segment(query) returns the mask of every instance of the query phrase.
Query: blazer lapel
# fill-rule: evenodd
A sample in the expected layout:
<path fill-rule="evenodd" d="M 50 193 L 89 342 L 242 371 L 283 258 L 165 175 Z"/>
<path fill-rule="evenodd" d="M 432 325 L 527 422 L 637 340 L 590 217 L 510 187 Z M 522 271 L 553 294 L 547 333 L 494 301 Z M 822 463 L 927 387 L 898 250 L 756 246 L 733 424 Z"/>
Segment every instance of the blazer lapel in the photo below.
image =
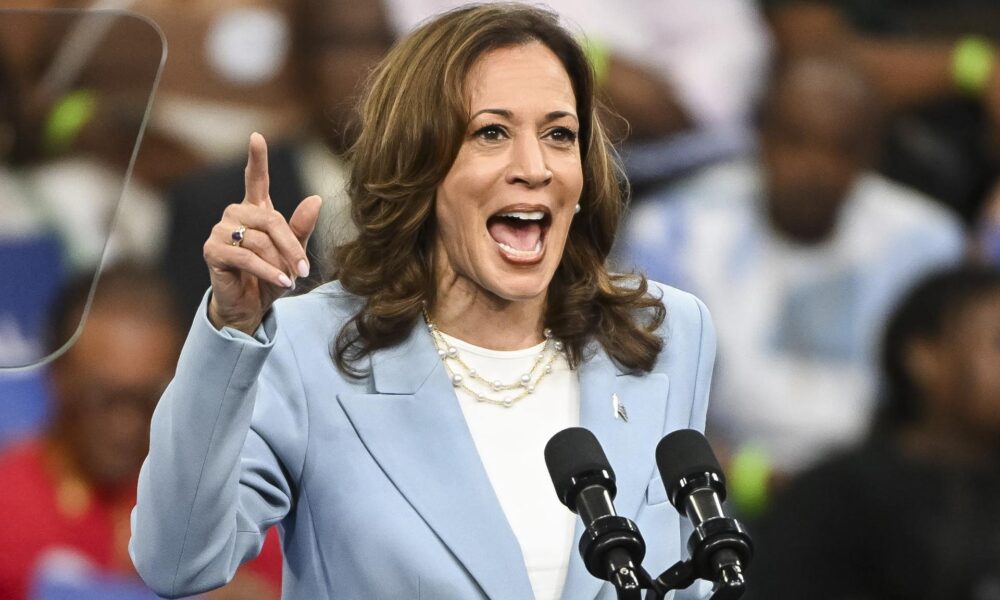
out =
<path fill-rule="evenodd" d="M 372 371 L 376 394 L 341 394 L 339 400 L 361 439 L 386 474 L 428 525 L 442 540 L 480 586 L 486 596 L 492 599 L 520 599 L 533 597 L 519 544 L 508 523 L 482 464 L 451 384 L 425 327 L 418 323 L 405 342 L 392 348 L 372 353 Z"/>
<path fill-rule="evenodd" d="M 600 442 L 616 475 L 617 494 L 614 503 L 618 514 L 635 520 L 650 481 L 655 472 L 655 447 L 663 435 L 666 419 L 669 379 L 664 373 L 636 375 L 622 372 L 599 346 L 593 356 L 580 366 L 580 386 L 581 392 L 580 425 L 592 431 Z M 575 546 L 583 532 L 583 522 L 578 520 L 575 533 L 574 546 L 562 597 L 566 600 L 575 600 L 596 597 L 604 582 L 594 577 L 586 569 Z M 613 395 L 617 397 L 627 416 L 627 421 L 616 409 Z M 645 532 L 647 536 L 658 532 Z"/>

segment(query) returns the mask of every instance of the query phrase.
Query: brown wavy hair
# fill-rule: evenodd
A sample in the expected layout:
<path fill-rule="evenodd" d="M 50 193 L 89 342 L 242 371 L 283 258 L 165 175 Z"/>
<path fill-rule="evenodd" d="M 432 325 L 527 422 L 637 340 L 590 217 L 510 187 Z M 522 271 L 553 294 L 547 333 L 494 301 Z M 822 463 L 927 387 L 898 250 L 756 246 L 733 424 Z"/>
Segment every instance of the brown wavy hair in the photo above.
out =
<path fill-rule="evenodd" d="M 571 80 L 580 120 L 579 138 L 584 178 L 579 214 L 574 218 L 563 255 L 547 291 L 544 323 L 565 345 L 571 366 L 582 362 L 585 345 L 594 338 L 617 363 L 629 370 L 651 371 L 664 342 L 655 332 L 666 316 L 662 303 L 649 295 L 642 275 L 610 275 L 605 264 L 627 203 L 628 184 L 599 119 L 593 72 L 580 45 L 559 25 L 556 14 L 521 4 L 486 4 L 449 11 L 422 25 L 393 48 L 370 77 L 360 108 L 360 135 L 348 154 L 351 165 L 349 188 L 352 219 L 359 233 L 355 240 L 332 249 L 330 279 L 338 279 L 345 290 L 363 298 L 362 306 L 338 334 L 331 352 L 341 372 L 359 378 L 366 373 L 356 365 L 373 350 L 395 345 L 407 337 L 425 305 L 434 305 L 436 290 L 433 274 L 434 205 L 436 190 L 457 156 L 469 118 L 464 86 L 467 74 L 482 55 L 493 50 L 538 42 L 549 48 L 560 60 Z"/>

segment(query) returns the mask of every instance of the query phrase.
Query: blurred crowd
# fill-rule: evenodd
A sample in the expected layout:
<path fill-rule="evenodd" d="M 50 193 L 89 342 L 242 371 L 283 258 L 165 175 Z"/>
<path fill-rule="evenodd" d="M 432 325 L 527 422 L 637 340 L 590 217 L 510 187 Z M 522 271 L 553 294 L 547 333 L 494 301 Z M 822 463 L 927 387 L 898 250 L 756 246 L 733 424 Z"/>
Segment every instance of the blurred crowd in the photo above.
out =
<path fill-rule="evenodd" d="M 758 540 L 748 595 L 760 599 L 1000 598 L 1000 305 L 1000 5 L 994 0 L 549 0 L 588 51 L 605 100 L 605 118 L 619 145 L 634 197 L 611 261 L 699 295 L 712 312 L 720 342 L 707 433 L 726 465 L 730 504 Z M 187 324 L 209 285 L 201 247 L 226 204 L 241 200 L 246 147 L 252 130 L 268 138 L 271 200 L 286 216 L 309 193 L 324 196 L 320 227 L 310 243 L 314 278 L 324 275 L 323 246 L 352 236 L 345 195 L 346 153 L 355 134 L 353 104 L 368 72 L 397 38 L 429 16 L 460 4 L 452 0 L 106 0 L 2 0 L 0 19 L 0 367 L 20 367 L 58 356 L 40 368 L 0 371 L 0 515 L 0 598 L 150 598 L 129 563 L 126 547 L 136 479 L 148 444 L 148 421 L 173 368 Z M 261 556 L 210 598 L 278 598 L 281 552 L 272 534 Z"/>

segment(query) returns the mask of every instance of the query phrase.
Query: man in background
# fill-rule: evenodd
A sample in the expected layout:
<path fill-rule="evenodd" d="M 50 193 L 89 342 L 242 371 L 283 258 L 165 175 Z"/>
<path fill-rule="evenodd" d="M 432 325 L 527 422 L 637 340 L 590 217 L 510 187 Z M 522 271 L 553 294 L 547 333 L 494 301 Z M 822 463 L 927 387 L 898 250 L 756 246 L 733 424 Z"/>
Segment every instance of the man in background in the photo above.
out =
<path fill-rule="evenodd" d="M 881 140 L 885 150 L 879 165 L 880 171 L 955 208 L 970 223 L 975 217 L 1000 165 L 1000 51 L 1000 4 L 993 0 L 777 0 L 760 0 L 771 22 L 780 55 L 791 60 L 820 51 L 835 49 L 851 56 L 866 72 L 883 101 L 888 116 Z"/>
<path fill-rule="evenodd" d="M 52 597 L 69 588 L 73 597 L 154 598 L 135 575 L 127 551 L 130 512 L 135 502 L 136 480 L 148 447 L 149 423 L 159 397 L 173 373 L 182 339 L 169 289 L 155 273 L 123 265 L 103 274 L 89 311 L 85 310 L 92 277 L 79 280 L 60 297 L 53 315 L 51 348 L 59 348 L 84 324 L 76 343 L 51 365 L 52 420 L 42 435 L 16 444 L 0 456 L 0 481 L 5 482 L 0 507 L 4 522 L 0 529 L 0 598 L 13 600 Z M 239 574 L 233 589 L 220 591 L 220 596 L 250 599 L 277 598 L 280 581 L 280 552 L 274 540 L 246 574 Z"/>
<path fill-rule="evenodd" d="M 790 63 L 778 73 L 762 109 L 759 159 L 716 166 L 655 196 L 634 210 L 623 235 L 624 263 L 641 268 L 650 277 L 697 293 L 712 311 L 719 335 L 719 357 L 709 418 L 709 431 L 737 456 L 753 456 L 756 476 L 795 473 L 836 447 L 859 439 L 868 422 L 876 380 L 871 358 L 881 325 L 897 295 L 930 268 L 958 260 L 965 248 L 959 220 L 930 199 L 872 173 L 879 119 L 876 96 L 864 76 L 848 63 L 831 56 L 818 56 Z M 732 476 L 740 482 L 739 468 Z"/>

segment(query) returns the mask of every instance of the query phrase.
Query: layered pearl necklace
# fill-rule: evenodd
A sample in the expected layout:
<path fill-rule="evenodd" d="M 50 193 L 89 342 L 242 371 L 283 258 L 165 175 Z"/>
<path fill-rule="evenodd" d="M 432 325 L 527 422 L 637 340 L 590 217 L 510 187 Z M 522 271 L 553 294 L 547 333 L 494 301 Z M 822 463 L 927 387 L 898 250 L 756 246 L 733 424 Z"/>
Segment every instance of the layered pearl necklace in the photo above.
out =
<path fill-rule="evenodd" d="M 453 386 L 465 390 L 478 402 L 491 404 L 508 408 L 520 400 L 532 394 L 541 380 L 552 371 L 552 364 L 563 350 L 563 343 L 553 338 L 551 330 L 547 328 L 544 331 L 545 345 L 535 357 L 530 368 L 515 381 L 508 383 L 487 377 L 468 365 L 459 354 L 458 349 L 448 342 L 430 319 L 424 310 L 424 318 L 438 353 L 448 373 Z"/>

